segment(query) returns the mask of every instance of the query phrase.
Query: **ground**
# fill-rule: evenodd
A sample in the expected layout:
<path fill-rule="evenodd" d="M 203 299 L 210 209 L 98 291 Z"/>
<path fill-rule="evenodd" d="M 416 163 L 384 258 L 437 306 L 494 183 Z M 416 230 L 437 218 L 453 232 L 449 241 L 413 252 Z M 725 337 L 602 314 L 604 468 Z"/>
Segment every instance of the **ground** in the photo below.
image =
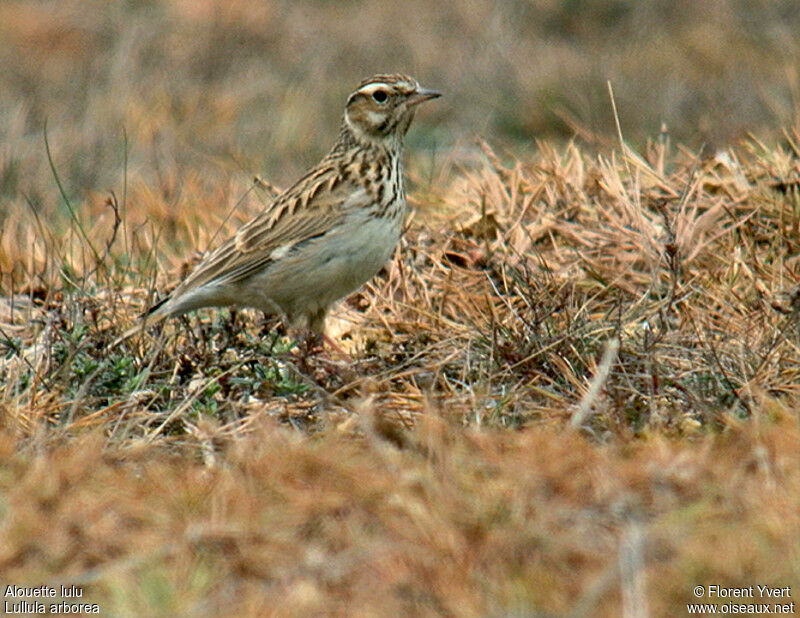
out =
<path fill-rule="evenodd" d="M 76 3 L 5 2 L 0 22 L 17 56 L 0 80 L 19 99 L 3 101 L 0 182 L 0 566 L 4 586 L 73 586 L 104 615 L 478 615 L 687 616 L 687 603 L 768 605 L 773 614 L 788 608 L 800 591 L 799 303 L 800 133 L 796 117 L 752 113 L 757 86 L 729 99 L 741 107 L 687 106 L 679 125 L 647 131 L 655 103 L 627 117 L 633 86 L 603 83 L 609 127 L 544 99 L 542 77 L 525 59 L 532 52 L 615 58 L 614 36 L 659 16 L 659 3 L 584 3 L 585 22 L 557 3 L 533 3 L 549 34 L 514 26 L 532 19 L 527 3 L 497 15 L 481 2 L 451 6 L 431 15 L 444 41 L 436 41 L 422 17 L 374 48 L 384 62 L 399 39 L 421 83 L 445 90 L 445 96 L 420 113 L 409 137 L 408 175 L 413 213 L 394 259 L 368 285 L 333 309 L 326 331 L 342 350 L 309 355 L 296 334 L 252 311 L 205 311 L 164 323 L 112 346 L 145 307 L 187 273 L 202 252 L 270 202 L 271 184 L 284 186 L 333 140 L 342 102 L 369 63 L 358 56 L 365 34 L 345 23 L 335 3 L 184 3 L 175 1 L 81 13 Z M 720 2 L 717 29 L 739 40 L 743 56 L 772 85 L 794 56 L 772 5 L 762 11 L 764 39 L 744 36 L 736 6 Z M 677 9 L 661 31 L 675 51 L 691 36 L 717 89 L 736 82 L 716 39 L 689 5 Z M 508 109 L 460 76 L 454 54 L 477 45 L 442 24 L 476 25 L 488 14 L 494 48 L 474 56 L 474 71 L 516 96 Z M 351 8 L 382 32 L 394 13 Z M 657 64 L 643 38 L 631 38 L 643 58 Z M 688 92 L 703 92 L 700 78 L 687 69 Z M 4 587 L 6 614 L 23 600 Z M 330 55 L 298 57 L 309 43 Z M 431 48 L 443 51 L 434 61 L 414 59 Z M 538 125 L 539 106 L 550 110 L 551 124 Z M 546 37 L 583 44 L 566 51 Z M 334 24 L 313 38 L 315 21 Z M 772 110 L 785 104 L 775 85 Z"/>

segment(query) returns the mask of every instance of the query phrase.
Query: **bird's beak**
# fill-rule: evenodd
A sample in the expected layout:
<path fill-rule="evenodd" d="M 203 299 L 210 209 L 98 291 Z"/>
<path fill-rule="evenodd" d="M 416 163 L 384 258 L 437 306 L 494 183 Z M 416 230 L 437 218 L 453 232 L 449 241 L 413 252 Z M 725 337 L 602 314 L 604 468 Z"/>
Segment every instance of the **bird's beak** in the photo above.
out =
<path fill-rule="evenodd" d="M 412 107 L 431 99 L 437 98 L 441 96 L 441 93 L 437 91 L 420 87 L 414 94 L 410 95 L 407 101 L 407 107 Z"/>

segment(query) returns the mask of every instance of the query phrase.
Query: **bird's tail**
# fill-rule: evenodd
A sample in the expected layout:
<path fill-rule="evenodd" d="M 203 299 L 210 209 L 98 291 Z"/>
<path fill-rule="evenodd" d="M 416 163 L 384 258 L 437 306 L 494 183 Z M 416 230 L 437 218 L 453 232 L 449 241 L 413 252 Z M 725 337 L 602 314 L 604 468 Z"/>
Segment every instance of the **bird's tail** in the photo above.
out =
<path fill-rule="evenodd" d="M 137 319 L 137 323 L 126 331 L 111 343 L 111 349 L 116 347 L 124 341 L 137 334 L 143 332 L 147 327 L 158 323 L 172 314 L 167 308 L 167 304 L 171 297 L 167 296 L 149 309 Z"/>

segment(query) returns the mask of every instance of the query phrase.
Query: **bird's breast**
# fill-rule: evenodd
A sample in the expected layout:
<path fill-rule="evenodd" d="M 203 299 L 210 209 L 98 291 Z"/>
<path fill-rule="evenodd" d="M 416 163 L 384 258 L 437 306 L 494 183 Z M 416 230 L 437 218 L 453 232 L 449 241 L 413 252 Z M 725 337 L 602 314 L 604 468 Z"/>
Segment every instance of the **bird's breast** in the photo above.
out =
<path fill-rule="evenodd" d="M 401 233 L 403 222 L 403 216 L 388 217 L 378 216 L 366 209 L 360 209 L 352 213 L 341 223 L 326 233 L 305 241 L 282 253 L 277 261 L 263 273 L 249 281 L 254 293 L 266 297 L 289 313 L 327 307 L 337 300 L 355 291 L 376 274 L 385 263 L 392 257 Z"/>

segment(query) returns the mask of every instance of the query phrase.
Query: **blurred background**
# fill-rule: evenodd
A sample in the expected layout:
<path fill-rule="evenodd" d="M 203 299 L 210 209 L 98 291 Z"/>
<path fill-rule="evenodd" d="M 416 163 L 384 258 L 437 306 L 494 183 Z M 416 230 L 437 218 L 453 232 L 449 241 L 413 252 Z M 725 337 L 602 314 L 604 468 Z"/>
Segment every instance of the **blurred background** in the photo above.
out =
<path fill-rule="evenodd" d="M 69 195 L 79 197 L 121 186 L 124 168 L 130 181 L 158 188 L 167 200 L 190 179 L 210 189 L 233 178 L 250 179 L 256 172 L 283 186 L 327 151 L 335 138 L 345 98 L 361 79 L 377 71 L 403 71 L 447 95 L 420 114 L 409 139 L 415 152 L 452 152 L 472 145 L 477 135 L 518 152 L 535 148 L 535 139 L 566 140 L 576 137 L 587 147 L 615 143 L 616 135 L 606 82 L 612 82 L 624 137 L 637 148 L 666 127 L 673 141 L 695 148 L 722 147 L 751 133 L 766 139 L 797 123 L 800 55 L 800 2 L 787 0 L 453 0 L 401 2 L 234 0 L 1 0 L 0 5 L 0 217 L 20 207 L 43 209 L 58 200 L 42 137 L 45 122 L 54 160 Z"/>

